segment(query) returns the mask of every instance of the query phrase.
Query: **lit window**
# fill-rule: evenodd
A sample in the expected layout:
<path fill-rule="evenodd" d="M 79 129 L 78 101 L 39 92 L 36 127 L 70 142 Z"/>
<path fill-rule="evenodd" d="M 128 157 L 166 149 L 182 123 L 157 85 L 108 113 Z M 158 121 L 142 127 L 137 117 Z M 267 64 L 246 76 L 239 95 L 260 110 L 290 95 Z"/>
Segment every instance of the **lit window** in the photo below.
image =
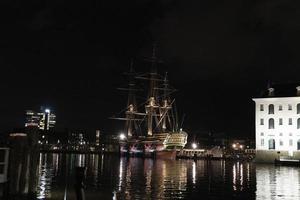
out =
<path fill-rule="evenodd" d="M 264 119 L 260 119 L 260 125 L 264 125 Z"/>
<path fill-rule="evenodd" d="M 292 125 L 292 118 L 289 118 L 289 125 Z"/>
<path fill-rule="evenodd" d="M 269 114 L 274 114 L 274 106 L 275 105 L 271 104 L 269 106 Z"/>
<path fill-rule="evenodd" d="M 283 142 L 284 141 L 280 140 L 280 146 L 283 146 Z"/>
<path fill-rule="evenodd" d="M 279 120 L 279 125 L 283 125 L 283 119 L 281 117 Z"/>
<path fill-rule="evenodd" d="M 293 146 L 293 140 L 291 138 L 289 141 L 289 146 Z"/>
<path fill-rule="evenodd" d="M 292 105 L 290 104 L 288 104 L 288 110 L 292 110 Z"/>
<path fill-rule="evenodd" d="M 261 139 L 261 146 L 264 146 L 264 139 Z"/>
<path fill-rule="evenodd" d="M 274 129 L 274 120 L 275 119 L 271 118 L 269 120 L 269 129 Z"/>
<path fill-rule="evenodd" d="M 260 104 L 260 111 L 264 111 L 264 105 L 262 104 Z"/>
<path fill-rule="evenodd" d="M 282 105 L 279 105 L 279 110 L 282 111 Z"/>

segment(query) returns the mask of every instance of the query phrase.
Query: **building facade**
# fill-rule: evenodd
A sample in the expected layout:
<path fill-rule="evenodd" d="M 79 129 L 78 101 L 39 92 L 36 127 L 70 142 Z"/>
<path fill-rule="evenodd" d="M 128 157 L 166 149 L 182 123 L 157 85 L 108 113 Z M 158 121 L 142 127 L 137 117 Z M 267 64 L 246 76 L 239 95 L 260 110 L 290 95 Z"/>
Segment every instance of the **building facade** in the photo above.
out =
<path fill-rule="evenodd" d="M 274 162 L 275 159 L 282 157 L 287 157 L 296 159 L 300 159 L 300 91 L 300 87 L 293 87 L 293 90 L 289 89 L 292 93 L 288 94 L 279 90 L 285 87 L 279 87 L 276 91 L 276 86 L 268 89 L 267 95 L 260 98 L 254 98 L 255 104 L 255 109 L 256 141 L 256 158 L 257 162 Z"/>

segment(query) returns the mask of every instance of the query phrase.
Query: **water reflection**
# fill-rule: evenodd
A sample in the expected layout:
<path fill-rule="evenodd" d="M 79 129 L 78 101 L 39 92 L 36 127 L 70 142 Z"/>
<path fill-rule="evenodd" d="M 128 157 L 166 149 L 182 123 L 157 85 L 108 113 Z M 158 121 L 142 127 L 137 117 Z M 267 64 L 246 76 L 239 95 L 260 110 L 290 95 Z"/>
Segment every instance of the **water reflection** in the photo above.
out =
<path fill-rule="evenodd" d="M 244 175 L 243 177 L 244 172 L 243 163 L 237 162 L 238 163 L 234 163 L 232 167 L 233 167 L 232 174 L 233 172 L 233 190 L 235 191 L 239 190 L 237 191 L 243 191 L 244 181 Z M 247 173 L 249 173 L 249 169 L 247 167 Z"/>
<path fill-rule="evenodd" d="M 254 199 L 260 200 L 267 199 L 299 199 L 300 195 L 300 175 L 299 168 L 289 167 L 276 167 L 272 165 L 255 165 L 254 163 L 242 162 L 209 161 L 175 160 L 158 160 L 134 158 L 120 158 L 116 156 L 91 155 L 41 154 L 39 162 L 38 192 L 38 199 L 75 199 L 74 188 L 74 167 L 79 165 L 87 167 L 86 194 L 87 199 L 129 199 L 198 199 L 201 197 L 203 199 Z"/>
<path fill-rule="evenodd" d="M 295 167 L 288 167 L 264 165 L 257 165 L 256 171 L 257 177 L 257 187 L 258 189 L 256 193 L 257 200 L 270 199 L 300 199 L 300 177 L 299 168 Z"/>

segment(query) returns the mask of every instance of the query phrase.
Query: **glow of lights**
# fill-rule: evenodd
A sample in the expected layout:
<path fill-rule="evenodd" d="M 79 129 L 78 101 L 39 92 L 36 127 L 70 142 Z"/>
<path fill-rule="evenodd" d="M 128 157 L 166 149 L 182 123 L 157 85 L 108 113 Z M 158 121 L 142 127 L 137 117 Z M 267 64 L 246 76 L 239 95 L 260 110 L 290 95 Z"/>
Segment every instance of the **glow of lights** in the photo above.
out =
<path fill-rule="evenodd" d="M 50 109 L 45 109 L 45 113 L 50 113 Z"/>
<path fill-rule="evenodd" d="M 236 148 L 236 144 L 232 144 L 232 147 L 235 148 Z"/>
<path fill-rule="evenodd" d="M 44 139 L 45 137 L 43 134 L 42 138 Z"/>
<path fill-rule="evenodd" d="M 125 140 L 126 138 L 125 134 L 121 133 L 119 136 L 120 140 Z"/>
<path fill-rule="evenodd" d="M 240 145 L 240 149 L 243 149 L 243 145 Z"/>
<path fill-rule="evenodd" d="M 197 148 L 197 144 L 196 143 L 192 143 L 192 148 L 195 149 Z"/>

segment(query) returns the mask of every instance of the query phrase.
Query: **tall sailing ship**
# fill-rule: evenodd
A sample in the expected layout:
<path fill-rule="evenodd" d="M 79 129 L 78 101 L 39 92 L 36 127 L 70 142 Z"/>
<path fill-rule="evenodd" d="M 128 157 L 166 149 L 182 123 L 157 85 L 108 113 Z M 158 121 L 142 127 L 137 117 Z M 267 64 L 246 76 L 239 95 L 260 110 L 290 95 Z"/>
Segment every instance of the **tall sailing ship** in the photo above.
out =
<path fill-rule="evenodd" d="M 152 56 L 149 60 L 151 64 L 151 69 L 150 73 L 139 74 L 134 72 L 132 64 L 131 65 L 130 72 L 125 74 L 129 77 L 129 83 L 127 88 L 118 88 L 128 92 L 128 102 L 123 117 L 113 117 L 113 119 L 121 120 L 125 120 L 125 137 L 120 138 L 120 153 L 123 155 L 140 156 L 172 159 L 176 157 L 176 153 L 182 149 L 183 149 L 187 142 L 188 134 L 179 127 L 177 111 L 175 101 L 170 95 L 175 92 L 175 89 L 170 86 L 167 73 L 163 76 L 157 72 L 157 65 L 161 62 L 157 59 L 154 46 Z M 148 82 L 148 96 L 146 97 L 146 101 L 138 105 L 136 98 L 136 94 L 139 90 L 136 86 L 136 81 L 144 81 Z"/>

